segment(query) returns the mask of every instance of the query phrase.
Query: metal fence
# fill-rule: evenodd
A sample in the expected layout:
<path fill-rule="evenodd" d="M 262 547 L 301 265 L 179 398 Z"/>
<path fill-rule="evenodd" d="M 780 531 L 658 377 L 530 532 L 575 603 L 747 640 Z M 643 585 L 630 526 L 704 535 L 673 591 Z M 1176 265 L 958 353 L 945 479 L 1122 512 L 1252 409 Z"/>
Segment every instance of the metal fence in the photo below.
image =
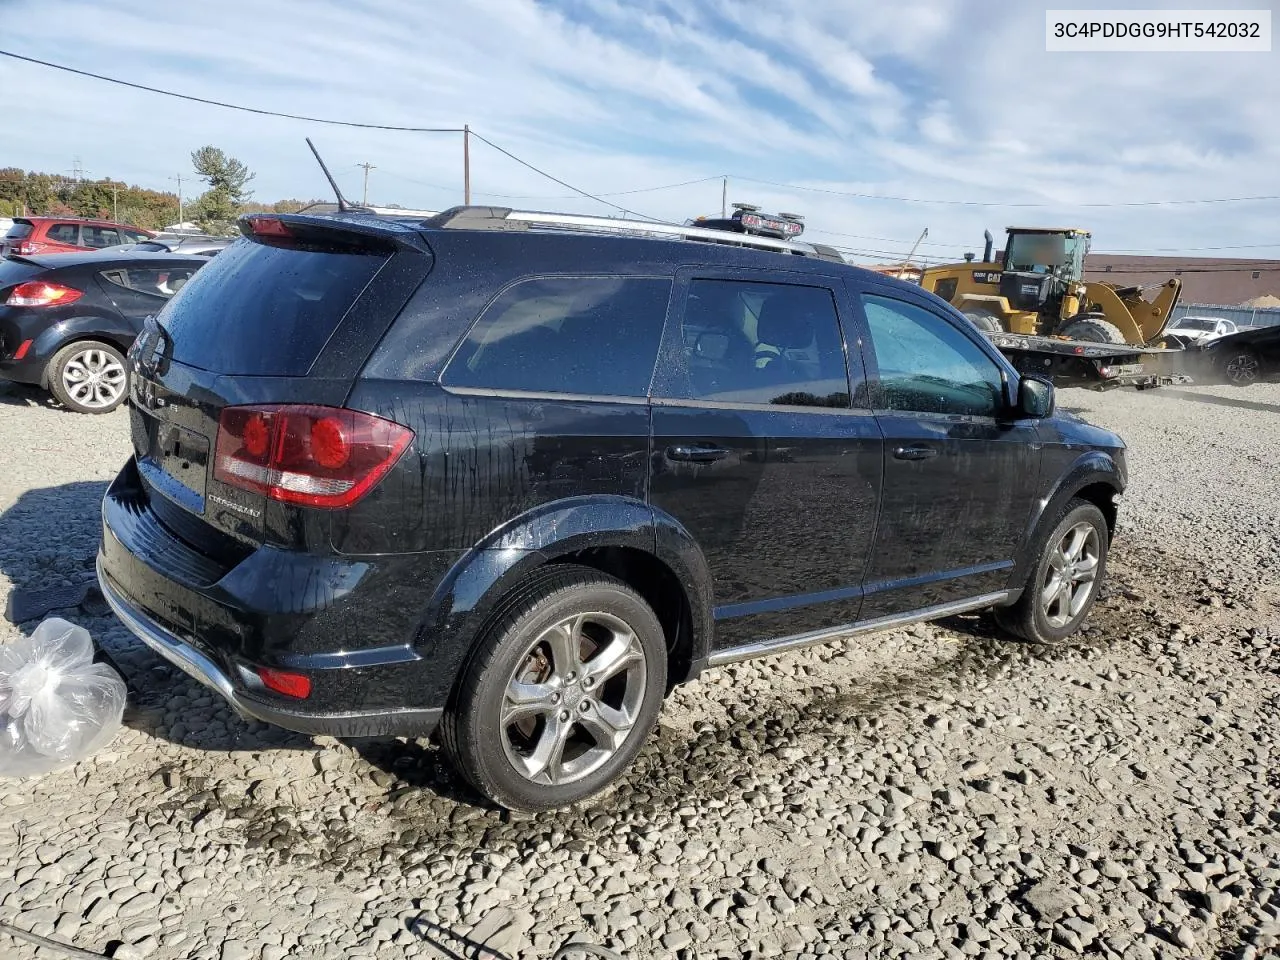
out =
<path fill-rule="evenodd" d="M 1217 317 L 1234 321 L 1238 327 L 1267 326 L 1280 324 L 1280 307 L 1257 308 L 1249 307 L 1188 303 L 1180 303 L 1173 311 L 1172 320 L 1188 315 Z"/>

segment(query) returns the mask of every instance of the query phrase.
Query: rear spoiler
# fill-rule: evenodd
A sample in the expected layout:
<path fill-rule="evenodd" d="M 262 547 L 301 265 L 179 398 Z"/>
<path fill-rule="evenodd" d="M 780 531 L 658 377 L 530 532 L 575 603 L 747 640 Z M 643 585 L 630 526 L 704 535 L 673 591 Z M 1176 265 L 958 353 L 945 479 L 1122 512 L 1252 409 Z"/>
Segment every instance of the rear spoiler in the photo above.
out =
<path fill-rule="evenodd" d="M 429 254 L 431 250 L 417 230 L 405 223 L 387 219 L 374 214 L 349 212 L 335 215 L 266 214 L 247 214 L 240 217 L 237 224 L 243 236 L 256 242 L 287 246 L 291 241 L 304 243 L 387 250 L 399 247 L 406 247 Z"/>

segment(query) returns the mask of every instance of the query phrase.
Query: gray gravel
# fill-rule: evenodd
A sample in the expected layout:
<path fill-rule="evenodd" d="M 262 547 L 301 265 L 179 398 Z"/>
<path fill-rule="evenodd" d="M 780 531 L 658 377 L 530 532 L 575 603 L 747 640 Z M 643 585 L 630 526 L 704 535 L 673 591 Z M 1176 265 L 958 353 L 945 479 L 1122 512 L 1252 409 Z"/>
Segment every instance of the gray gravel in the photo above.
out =
<path fill-rule="evenodd" d="M 354 746 L 246 723 L 134 642 L 103 609 L 72 613 L 131 675 L 127 730 L 91 760 L 34 782 L 0 781 L 0 920 L 122 957 L 217 960 L 441 956 L 466 955 L 546 958 L 570 938 L 609 945 L 631 957 L 1266 957 L 1280 952 L 1280 653 L 1280 385 L 1104 394 L 1062 391 L 1059 403 L 1120 432 L 1130 441 L 1132 482 L 1107 592 L 1080 643 L 1045 651 L 996 641 L 989 617 L 965 617 L 715 671 L 671 698 L 656 737 L 619 788 L 571 812 L 518 818 L 483 808 L 425 744 Z M 87 576 L 98 534 L 97 499 L 128 451 L 126 415 L 79 417 L 0 391 L 0 599 L 13 584 L 73 582 Z M 31 958 L 35 952 L 0 937 L 0 955 Z M 19 633 L 0 621 L 0 642 Z"/>

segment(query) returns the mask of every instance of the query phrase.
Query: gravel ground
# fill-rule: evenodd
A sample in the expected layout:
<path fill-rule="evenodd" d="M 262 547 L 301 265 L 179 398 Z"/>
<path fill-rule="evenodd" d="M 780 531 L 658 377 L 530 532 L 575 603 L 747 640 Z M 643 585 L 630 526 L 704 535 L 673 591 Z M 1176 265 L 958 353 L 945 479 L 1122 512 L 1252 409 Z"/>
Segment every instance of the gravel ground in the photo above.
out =
<path fill-rule="evenodd" d="M 1106 393 L 1060 392 L 1060 404 L 1121 432 L 1130 443 L 1132 480 L 1106 592 L 1079 644 L 1045 650 L 998 642 L 987 616 L 961 618 L 718 670 L 672 696 L 657 735 L 619 788 L 587 807 L 522 818 L 485 808 L 441 764 L 433 748 L 410 742 L 358 747 L 246 723 L 139 645 L 100 607 L 72 613 L 130 674 L 128 726 L 108 748 L 76 767 L 30 782 L 0 781 L 0 920 L 120 958 L 548 957 L 570 938 L 608 945 L 630 957 L 1240 957 L 1280 957 L 1280 486 L 1280 385 Z M 50 408 L 27 393 L 0 394 L 0 598 L 15 584 L 75 582 L 90 576 L 100 494 L 128 452 L 125 414 L 81 418 Z M 0 935 L 0 955 L 29 959 L 35 952 Z M 0 621 L 0 641 L 19 632 Z"/>

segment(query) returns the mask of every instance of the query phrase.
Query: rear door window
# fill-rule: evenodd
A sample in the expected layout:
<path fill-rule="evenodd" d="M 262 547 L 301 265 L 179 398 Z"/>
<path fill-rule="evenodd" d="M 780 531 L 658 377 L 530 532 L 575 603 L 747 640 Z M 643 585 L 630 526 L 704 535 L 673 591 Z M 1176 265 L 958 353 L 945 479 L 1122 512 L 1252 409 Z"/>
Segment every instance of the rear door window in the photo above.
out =
<path fill-rule="evenodd" d="M 68 223 L 59 223 L 49 226 L 46 235 L 50 241 L 70 245 L 79 245 L 79 225 Z"/>
<path fill-rule="evenodd" d="M 197 272 L 178 297 L 165 306 L 158 319 L 173 339 L 173 360 L 215 373 L 252 375 L 299 376 L 308 371 L 348 311 L 388 258 L 386 253 L 267 245 L 256 241 L 233 244 Z"/>
<path fill-rule="evenodd" d="M 82 246 L 98 249 L 116 245 L 121 243 L 120 233 L 117 229 L 94 226 L 83 226 L 82 231 Z"/>
<path fill-rule="evenodd" d="M 673 395 L 689 399 L 734 403 L 849 408 L 849 384 L 835 300 L 830 288 L 800 284 L 721 279 L 692 279 L 680 328 L 687 383 Z"/>
<path fill-rule="evenodd" d="M 446 368 L 442 380 L 448 386 L 494 390 L 603 396 L 645 397 L 652 377 L 671 288 L 670 279 L 623 277 L 557 277 L 525 280 L 506 289 L 486 309 Z"/>

